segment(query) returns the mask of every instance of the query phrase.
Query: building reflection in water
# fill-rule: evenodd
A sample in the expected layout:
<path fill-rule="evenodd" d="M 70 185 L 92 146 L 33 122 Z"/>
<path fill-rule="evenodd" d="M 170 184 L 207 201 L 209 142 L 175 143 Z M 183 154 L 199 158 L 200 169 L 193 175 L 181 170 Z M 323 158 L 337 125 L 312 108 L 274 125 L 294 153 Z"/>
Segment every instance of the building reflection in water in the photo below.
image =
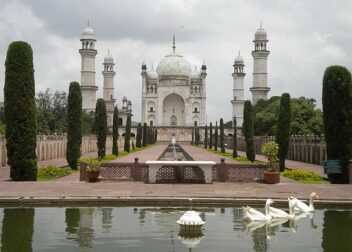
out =
<path fill-rule="evenodd" d="M 67 239 L 73 240 L 77 241 L 78 245 L 81 250 L 79 251 L 90 251 L 93 246 L 94 235 L 93 222 L 93 218 L 94 208 L 67 208 L 65 211 L 66 227 Z"/>
<path fill-rule="evenodd" d="M 1 251 L 6 252 L 32 252 L 32 241 L 34 229 L 34 222 L 35 210 L 32 208 L 11 208 L 9 209 L 4 209 L 4 214 L 2 223 L 1 244 Z"/>
<path fill-rule="evenodd" d="M 102 224 L 103 232 L 106 233 L 110 233 L 110 231 L 112 227 L 113 213 L 113 208 L 100 208 L 100 210 L 102 214 Z"/>

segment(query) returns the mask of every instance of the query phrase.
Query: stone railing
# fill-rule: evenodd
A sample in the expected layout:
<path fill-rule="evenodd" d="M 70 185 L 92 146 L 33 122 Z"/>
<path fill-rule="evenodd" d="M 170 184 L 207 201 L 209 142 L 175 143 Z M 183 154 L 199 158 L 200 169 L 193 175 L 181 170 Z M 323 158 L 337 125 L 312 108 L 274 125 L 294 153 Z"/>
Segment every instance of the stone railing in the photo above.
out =
<path fill-rule="evenodd" d="M 151 183 L 201 183 L 224 182 L 264 182 L 264 173 L 267 169 L 267 165 L 257 164 L 241 164 L 225 163 L 225 159 L 222 158 L 220 163 L 216 164 L 214 162 L 200 161 L 177 161 L 173 162 L 167 161 L 148 161 L 145 163 L 139 163 L 136 157 L 134 163 L 116 162 L 103 163 L 101 167 L 100 180 L 129 180 L 146 182 Z M 80 167 L 80 181 L 86 181 L 86 163 L 81 162 Z"/>
<path fill-rule="evenodd" d="M 321 165 L 326 158 L 326 144 L 324 136 L 317 136 L 309 135 L 305 136 L 295 135 L 290 138 L 288 157 L 286 159 Z M 270 141 L 275 140 L 275 137 L 256 136 L 254 139 L 254 146 L 256 154 L 261 154 L 261 145 Z M 243 136 L 238 136 L 237 139 L 238 151 L 245 151 L 245 140 Z M 227 136 L 225 140 L 228 148 L 232 149 L 232 137 Z"/>
<path fill-rule="evenodd" d="M 36 152 L 38 161 L 48 160 L 52 159 L 65 157 L 66 153 L 66 148 L 67 140 L 66 135 L 37 135 L 37 147 Z M 96 135 L 84 135 L 82 139 L 82 155 L 93 152 L 97 151 L 96 139 Z M 6 143 L 5 138 L 2 134 L 0 137 L 0 163 L 1 167 L 6 166 L 7 162 Z M 106 142 L 106 149 L 108 150 L 112 149 L 112 136 L 108 136 Z M 123 149 L 124 145 L 124 137 L 119 137 L 118 143 L 119 149 Z M 133 137 L 130 142 L 135 141 Z"/>

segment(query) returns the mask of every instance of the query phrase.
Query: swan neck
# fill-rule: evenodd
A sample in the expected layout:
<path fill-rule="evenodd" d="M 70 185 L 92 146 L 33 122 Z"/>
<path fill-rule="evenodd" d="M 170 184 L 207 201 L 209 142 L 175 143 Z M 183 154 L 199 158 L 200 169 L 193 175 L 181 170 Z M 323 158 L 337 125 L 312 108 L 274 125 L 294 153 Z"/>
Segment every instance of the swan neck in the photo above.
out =
<path fill-rule="evenodd" d="M 294 204 L 290 204 L 289 209 L 289 215 L 293 215 L 294 213 L 294 209 L 295 205 Z"/>
<path fill-rule="evenodd" d="M 265 213 L 266 217 L 271 218 L 270 209 L 269 210 L 270 205 L 267 203 L 266 202 L 265 209 Z"/>
<path fill-rule="evenodd" d="M 314 208 L 313 201 L 313 195 L 311 195 L 310 198 L 310 203 L 309 207 L 313 209 Z"/>

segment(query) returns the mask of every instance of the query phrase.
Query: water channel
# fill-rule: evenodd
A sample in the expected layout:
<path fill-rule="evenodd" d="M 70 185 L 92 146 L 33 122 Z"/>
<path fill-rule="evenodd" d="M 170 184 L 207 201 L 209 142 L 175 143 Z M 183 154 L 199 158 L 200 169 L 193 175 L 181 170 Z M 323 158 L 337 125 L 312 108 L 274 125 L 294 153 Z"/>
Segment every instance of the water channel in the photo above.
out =
<path fill-rule="evenodd" d="M 179 236 L 179 227 L 176 222 L 186 209 L 154 207 L 83 207 L 81 208 L 0 208 L 0 243 L 2 252 L 53 251 L 97 251 L 101 252 L 118 251 L 164 251 L 258 251 L 263 252 L 268 251 L 309 251 L 348 252 L 352 251 L 352 210 L 316 210 L 314 216 L 306 216 L 294 222 L 289 222 L 275 226 L 266 225 L 255 227 L 246 225 L 243 221 L 241 208 L 215 208 L 211 207 L 193 208 L 199 212 L 202 219 L 206 222 L 202 229 L 203 237 L 190 239 Z"/>

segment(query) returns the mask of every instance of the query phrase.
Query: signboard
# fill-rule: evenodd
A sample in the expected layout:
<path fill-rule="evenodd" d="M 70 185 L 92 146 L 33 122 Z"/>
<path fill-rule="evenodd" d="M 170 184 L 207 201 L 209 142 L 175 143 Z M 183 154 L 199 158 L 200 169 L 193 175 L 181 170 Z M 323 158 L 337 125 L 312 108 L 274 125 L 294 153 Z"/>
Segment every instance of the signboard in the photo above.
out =
<path fill-rule="evenodd" d="M 341 162 L 340 160 L 324 160 L 323 162 L 324 174 L 337 174 L 342 173 L 342 169 Z"/>

